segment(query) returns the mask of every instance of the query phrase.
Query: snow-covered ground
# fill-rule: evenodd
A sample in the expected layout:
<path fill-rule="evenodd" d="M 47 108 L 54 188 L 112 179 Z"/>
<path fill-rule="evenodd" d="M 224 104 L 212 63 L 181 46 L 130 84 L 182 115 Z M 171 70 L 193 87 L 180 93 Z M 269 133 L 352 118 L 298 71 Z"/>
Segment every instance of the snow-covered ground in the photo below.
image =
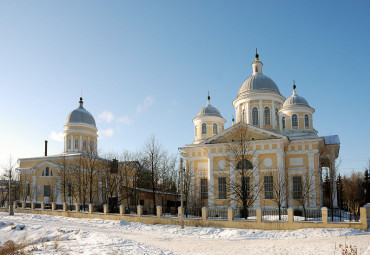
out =
<path fill-rule="evenodd" d="M 340 244 L 350 244 L 356 247 L 359 254 L 370 254 L 370 233 L 353 229 L 305 229 L 293 231 L 274 231 L 231 229 L 196 227 L 186 227 L 182 231 L 179 226 L 157 225 L 151 225 L 121 221 L 94 219 L 79 219 L 44 215 L 22 214 L 10 216 L 5 213 L 0 213 L 0 248 L 8 239 L 18 242 L 27 243 L 26 252 L 36 254 L 265 254 L 342 254 Z"/>

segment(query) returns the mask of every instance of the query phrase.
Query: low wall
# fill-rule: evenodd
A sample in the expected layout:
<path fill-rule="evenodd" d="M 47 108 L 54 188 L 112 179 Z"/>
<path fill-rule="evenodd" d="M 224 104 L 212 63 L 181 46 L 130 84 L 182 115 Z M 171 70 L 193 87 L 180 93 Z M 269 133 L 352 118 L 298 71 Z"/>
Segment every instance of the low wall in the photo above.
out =
<path fill-rule="evenodd" d="M 255 221 L 247 220 L 235 220 L 233 217 L 233 209 L 228 209 L 228 219 L 222 220 L 213 220 L 207 218 L 207 208 L 202 208 L 202 218 L 190 219 L 184 218 L 184 225 L 189 226 L 215 227 L 222 228 L 256 229 L 267 230 L 295 230 L 305 228 L 352 228 L 367 231 L 370 222 L 367 219 L 367 212 L 366 208 L 360 208 L 360 222 L 328 222 L 328 212 L 327 208 L 322 208 L 322 221 L 315 222 L 303 221 L 293 221 L 293 209 L 289 208 L 288 211 L 288 221 L 262 221 L 262 209 L 256 209 L 257 218 Z M 138 215 L 124 215 L 122 207 L 120 214 L 115 214 L 107 213 L 107 206 L 104 205 L 104 213 L 93 212 L 91 207 L 89 212 L 73 211 L 68 211 L 66 206 L 61 210 L 46 209 L 42 205 L 40 209 L 22 208 L 15 208 L 13 212 L 18 213 L 42 214 L 46 215 L 93 219 L 116 220 L 131 222 L 138 222 L 148 224 L 181 225 L 181 217 L 162 217 L 162 209 L 159 205 L 157 208 L 157 216 L 150 216 L 142 215 L 142 206 L 138 206 Z M 0 208 L 0 212 L 8 212 L 9 208 Z M 181 208 L 179 208 L 179 215 L 181 215 Z"/>

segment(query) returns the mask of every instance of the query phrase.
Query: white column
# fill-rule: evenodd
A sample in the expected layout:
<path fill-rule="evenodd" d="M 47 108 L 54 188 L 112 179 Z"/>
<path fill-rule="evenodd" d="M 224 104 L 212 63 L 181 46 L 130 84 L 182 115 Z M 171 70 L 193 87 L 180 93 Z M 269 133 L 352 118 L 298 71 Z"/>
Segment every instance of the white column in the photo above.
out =
<path fill-rule="evenodd" d="M 309 178 L 308 182 L 310 185 L 309 205 L 309 207 L 315 207 L 316 205 L 316 187 L 315 178 L 314 157 L 314 153 L 308 153 L 308 169 Z"/>
<path fill-rule="evenodd" d="M 208 194 L 208 205 L 209 207 L 214 206 L 214 182 L 213 165 L 213 158 L 209 157 L 211 158 L 208 158 Z"/>
<path fill-rule="evenodd" d="M 82 136 L 80 135 L 79 149 L 80 152 L 82 152 Z"/>
<path fill-rule="evenodd" d="M 263 183 L 260 183 L 259 176 L 258 158 L 258 154 L 255 154 L 253 157 L 253 164 L 254 170 L 253 168 L 254 173 L 253 176 L 253 180 L 254 186 L 253 184 L 254 189 L 258 187 Z M 254 203 L 255 208 L 256 208 L 260 207 L 260 193 L 259 193 Z"/>
<path fill-rule="evenodd" d="M 262 100 L 259 100 L 259 120 L 260 128 L 263 128 L 263 111 Z"/>
<path fill-rule="evenodd" d="M 231 157 L 230 160 L 230 187 L 234 187 L 235 187 L 236 183 L 236 176 L 235 161 L 235 157 Z M 235 206 L 236 208 L 236 196 L 235 191 L 231 188 L 230 191 L 230 206 L 234 208 Z"/>
<path fill-rule="evenodd" d="M 275 108 L 274 101 L 272 101 L 272 107 L 271 112 L 272 116 L 271 120 L 272 118 L 272 125 L 273 129 L 276 129 L 276 119 Z"/>
<path fill-rule="evenodd" d="M 251 115 L 250 102 L 251 101 L 247 101 L 246 114 L 247 115 L 246 118 L 246 122 L 247 124 L 251 124 L 250 115 Z"/>
<path fill-rule="evenodd" d="M 59 175 L 57 178 L 57 192 L 58 190 L 57 195 L 57 202 L 60 203 L 61 203 L 61 178 Z"/>
<path fill-rule="evenodd" d="M 74 152 L 74 139 L 72 134 L 71 137 L 71 151 Z"/>

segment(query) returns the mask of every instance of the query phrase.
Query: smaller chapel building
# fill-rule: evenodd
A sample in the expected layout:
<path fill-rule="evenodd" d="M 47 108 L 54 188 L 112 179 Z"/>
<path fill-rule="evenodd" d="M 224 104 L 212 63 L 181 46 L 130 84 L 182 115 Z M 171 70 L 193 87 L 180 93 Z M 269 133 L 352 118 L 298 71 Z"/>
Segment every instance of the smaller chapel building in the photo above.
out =
<path fill-rule="evenodd" d="M 263 64 L 256 53 L 255 60 L 252 64 L 252 74 L 241 85 L 233 103 L 236 118 L 231 127 L 224 129 L 226 121 L 218 109 L 211 105 L 209 95 L 206 106 L 201 109 L 193 120 L 194 126 L 194 143 L 179 148 L 185 160 L 186 171 L 190 177 L 190 194 L 188 198 L 188 203 L 198 206 L 219 207 L 240 207 L 245 206 L 249 208 L 276 208 L 279 204 L 284 208 L 293 207 L 319 208 L 323 206 L 322 179 L 322 168 L 332 168 L 339 153 L 340 144 L 338 135 L 319 137 L 314 127 L 314 108 L 310 106 L 307 100 L 298 94 L 294 84 L 292 95 L 286 99 L 280 92 L 278 87 L 273 80 L 262 73 Z"/>

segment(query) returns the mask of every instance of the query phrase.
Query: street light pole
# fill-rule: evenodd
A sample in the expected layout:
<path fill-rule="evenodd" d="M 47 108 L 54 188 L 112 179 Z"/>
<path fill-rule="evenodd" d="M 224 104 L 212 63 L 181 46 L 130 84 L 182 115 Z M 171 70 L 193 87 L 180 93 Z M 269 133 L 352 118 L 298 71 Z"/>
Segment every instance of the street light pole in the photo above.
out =
<path fill-rule="evenodd" d="M 11 167 L 9 170 L 9 190 L 8 194 L 9 198 L 9 215 L 14 215 L 13 204 L 12 206 L 11 199 L 11 180 L 12 176 L 11 171 Z"/>
<path fill-rule="evenodd" d="M 183 158 L 180 158 L 180 180 L 181 184 L 180 185 L 181 201 L 181 229 L 185 228 L 184 227 L 184 222 L 183 215 L 184 217 L 183 202 Z"/>

